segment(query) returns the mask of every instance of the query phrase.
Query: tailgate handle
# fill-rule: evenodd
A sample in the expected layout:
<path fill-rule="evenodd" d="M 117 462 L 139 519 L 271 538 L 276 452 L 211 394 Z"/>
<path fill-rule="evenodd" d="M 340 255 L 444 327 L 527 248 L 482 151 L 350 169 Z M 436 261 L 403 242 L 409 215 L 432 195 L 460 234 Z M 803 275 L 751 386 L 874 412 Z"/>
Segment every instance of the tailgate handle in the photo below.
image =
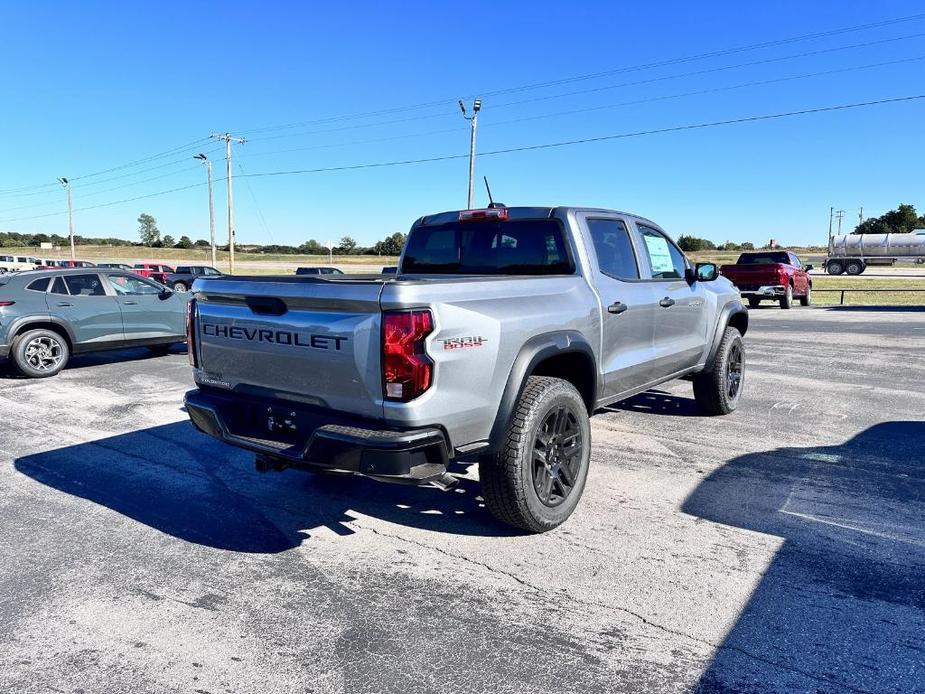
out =
<path fill-rule="evenodd" d="M 285 314 L 288 310 L 286 303 L 280 299 L 273 297 L 247 297 L 245 301 L 249 308 L 255 313 L 261 315 L 270 315 L 277 316 Z"/>

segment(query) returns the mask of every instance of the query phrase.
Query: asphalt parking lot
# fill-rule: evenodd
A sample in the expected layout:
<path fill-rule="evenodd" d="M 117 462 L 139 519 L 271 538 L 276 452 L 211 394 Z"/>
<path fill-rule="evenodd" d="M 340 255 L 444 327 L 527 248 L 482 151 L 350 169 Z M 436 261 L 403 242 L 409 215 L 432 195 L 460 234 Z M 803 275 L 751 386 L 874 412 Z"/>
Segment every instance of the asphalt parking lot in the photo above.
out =
<path fill-rule="evenodd" d="M 80 358 L 51 382 L 0 378 L 0 692 L 500 692 L 760 691 L 765 692 L 925 692 L 925 310 L 779 309 L 769 306 L 752 312 L 746 389 L 740 410 L 725 419 L 698 416 L 686 382 L 676 382 L 593 418 L 594 451 L 588 487 L 576 514 L 563 528 L 543 536 L 519 535 L 493 521 L 479 505 L 475 468 L 461 468 L 462 485 L 449 492 L 290 472 L 258 475 L 249 456 L 194 432 L 181 409 L 181 395 L 192 384 L 184 353 L 153 359 L 143 350 Z"/>

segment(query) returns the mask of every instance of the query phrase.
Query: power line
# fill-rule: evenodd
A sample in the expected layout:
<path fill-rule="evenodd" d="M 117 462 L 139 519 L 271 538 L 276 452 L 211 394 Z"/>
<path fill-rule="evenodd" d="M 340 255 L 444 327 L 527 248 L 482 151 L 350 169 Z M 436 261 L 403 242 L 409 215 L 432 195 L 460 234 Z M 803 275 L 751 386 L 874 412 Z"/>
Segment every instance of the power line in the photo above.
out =
<path fill-rule="evenodd" d="M 909 102 L 925 99 L 925 94 L 920 94 L 777 113 L 743 117 L 718 121 L 682 125 L 555 142 L 501 149 L 480 153 L 478 157 L 493 156 L 520 152 L 541 150 L 590 143 L 676 132 L 771 120 L 820 113 L 832 112 L 895 103 Z M 247 178 L 308 174 L 378 168 L 463 159 L 468 158 L 468 153 L 414 159 L 368 163 L 309 169 L 240 174 Z M 75 212 L 101 208 L 153 197 L 203 186 L 206 183 L 198 183 L 139 196 L 75 209 Z M 28 220 L 66 214 L 66 210 L 42 215 L 1 220 L 0 223 Z"/>
<path fill-rule="evenodd" d="M 563 93 L 534 97 L 527 99 L 491 104 L 492 110 L 542 101 L 599 92 L 672 80 L 705 75 L 736 69 L 762 65 L 861 48 L 925 37 L 925 32 L 897 37 L 828 48 L 753 61 L 655 77 Z M 384 121 L 349 125 L 334 128 L 265 136 L 250 139 L 254 141 L 262 141 L 329 133 L 363 128 L 378 127 L 416 121 L 450 117 L 451 111 L 446 113 L 422 114 Z"/>
<path fill-rule="evenodd" d="M 173 176 L 195 170 L 199 170 L 197 166 L 187 166 L 179 170 L 166 173 L 125 184 L 101 190 L 95 190 L 81 195 L 81 199 L 101 195 L 126 188 Z M 15 207 L 7 208 L 0 210 L 0 214 L 5 214 L 16 210 L 48 207 L 49 203 L 45 202 L 43 203 L 22 205 Z"/>
<path fill-rule="evenodd" d="M 163 158 L 184 150 L 209 141 L 209 138 L 202 138 L 171 149 L 123 164 L 99 171 L 95 171 L 90 173 L 79 176 L 70 176 L 67 180 L 74 181 L 81 180 L 87 178 L 91 178 L 116 171 L 120 171 Z M 42 183 L 29 186 L 24 186 L 17 188 L 8 188 L 4 190 L 0 190 L 0 195 L 5 195 L 43 188 L 53 188 L 57 187 L 58 183 Z"/>
<path fill-rule="evenodd" d="M 703 95 L 757 86 L 761 86 L 816 77 L 825 76 L 925 60 L 925 56 L 914 57 L 863 65 L 768 79 L 667 95 L 663 95 L 584 108 L 522 117 L 503 121 L 493 121 L 488 127 L 492 128 L 503 125 L 522 123 L 526 121 L 538 120 L 566 115 L 571 115 L 615 108 L 687 97 Z"/>
<path fill-rule="evenodd" d="M 550 81 L 492 90 L 479 90 L 483 97 L 499 96 L 505 94 L 515 93 L 593 79 L 636 71 L 653 69 L 729 55 L 807 41 L 925 19 L 925 12 L 913 15 L 801 35 L 687 56 L 677 57 L 655 62 L 625 66 L 604 71 L 573 76 Z M 302 127 L 312 125 L 374 117 L 418 109 L 455 104 L 456 97 L 448 97 L 443 99 L 377 110 L 276 125 L 241 129 L 251 133 L 256 133 Z M 464 98 L 470 98 L 475 95 L 470 94 Z"/>
<path fill-rule="evenodd" d="M 655 102 L 693 96 L 697 96 L 759 86 L 869 69 L 925 60 L 925 55 L 897 60 L 782 77 L 679 93 L 651 97 L 589 107 L 535 115 L 499 121 L 493 121 L 481 127 L 492 130 L 496 127 L 537 120 Z M 408 134 L 336 143 L 319 144 L 310 146 L 249 153 L 249 158 L 341 147 L 370 144 L 449 133 L 461 133 L 462 127 L 455 127 Z"/>
<path fill-rule="evenodd" d="M 149 198 L 199 187 L 206 186 L 205 182 L 193 184 L 129 198 L 73 209 L 74 212 L 86 211 Z M 51 217 L 66 214 L 68 210 L 64 210 L 45 214 L 0 220 L 0 223 L 6 223 Z"/>
<path fill-rule="evenodd" d="M 690 130 L 761 121 L 819 113 L 828 112 L 925 99 L 925 94 L 922 94 L 808 109 L 779 113 L 744 117 L 726 120 L 677 126 L 563 141 L 495 150 L 476 154 L 480 157 L 561 147 L 587 143 Z M 245 174 L 250 177 L 308 174 L 395 166 L 443 161 L 466 158 L 469 154 L 456 154 L 424 158 L 310 169 Z"/>

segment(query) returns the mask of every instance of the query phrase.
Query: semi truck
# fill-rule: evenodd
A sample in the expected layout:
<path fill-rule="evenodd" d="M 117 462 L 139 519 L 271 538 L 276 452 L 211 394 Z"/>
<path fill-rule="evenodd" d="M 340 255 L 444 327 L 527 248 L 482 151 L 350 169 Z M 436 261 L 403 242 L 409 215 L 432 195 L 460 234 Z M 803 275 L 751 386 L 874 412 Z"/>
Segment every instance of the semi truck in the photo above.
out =
<path fill-rule="evenodd" d="M 830 237 L 827 256 L 824 263 L 825 271 L 831 275 L 839 275 L 845 273 L 849 275 L 859 275 L 865 271 L 868 266 L 892 266 L 899 260 L 911 260 L 918 264 L 925 263 L 925 229 L 916 229 L 909 233 L 867 234 L 849 234 Z"/>

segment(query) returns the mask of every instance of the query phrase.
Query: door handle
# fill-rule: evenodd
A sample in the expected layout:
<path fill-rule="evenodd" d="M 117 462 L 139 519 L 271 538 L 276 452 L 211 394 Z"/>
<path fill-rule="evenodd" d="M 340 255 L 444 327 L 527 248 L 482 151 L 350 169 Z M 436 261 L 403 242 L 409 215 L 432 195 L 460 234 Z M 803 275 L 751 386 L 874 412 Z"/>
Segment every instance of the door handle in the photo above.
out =
<path fill-rule="evenodd" d="M 62 307 L 68 307 L 72 306 L 72 304 L 68 302 L 59 302 L 58 301 L 57 306 Z"/>
<path fill-rule="evenodd" d="M 137 305 L 137 301 L 125 301 L 124 300 L 123 305 Z"/>
<path fill-rule="evenodd" d="M 668 308 L 672 306 L 677 302 L 669 297 L 666 297 L 659 301 L 659 305 L 662 307 Z"/>
<path fill-rule="evenodd" d="M 628 310 L 628 306 L 621 302 L 617 301 L 607 307 L 607 311 L 612 314 L 620 314 Z"/>

